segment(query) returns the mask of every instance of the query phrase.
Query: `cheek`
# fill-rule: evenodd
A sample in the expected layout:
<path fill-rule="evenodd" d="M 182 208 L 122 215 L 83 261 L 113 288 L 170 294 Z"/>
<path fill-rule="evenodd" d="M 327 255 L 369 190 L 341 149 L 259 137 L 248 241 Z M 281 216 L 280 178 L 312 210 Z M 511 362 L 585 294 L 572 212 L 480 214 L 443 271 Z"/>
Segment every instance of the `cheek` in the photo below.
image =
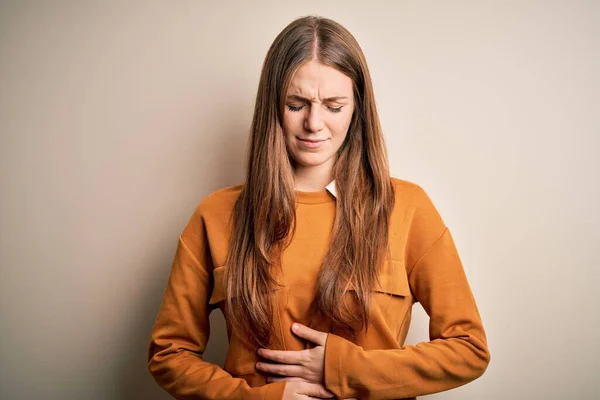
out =
<path fill-rule="evenodd" d="M 282 127 L 285 134 L 291 134 L 295 132 L 302 123 L 302 118 L 301 113 L 296 113 L 289 111 L 285 111 L 283 118 L 283 125 Z"/>
<path fill-rule="evenodd" d="M 350 115 L 345 115 L 335 119 L 335 121 L 332 121 L 331 128 L 332 133 L 339 138 L 343 139 L 347 133 L 348 130 L 351 123 L 352 118 L 352 114 L 348 114 Z"/>

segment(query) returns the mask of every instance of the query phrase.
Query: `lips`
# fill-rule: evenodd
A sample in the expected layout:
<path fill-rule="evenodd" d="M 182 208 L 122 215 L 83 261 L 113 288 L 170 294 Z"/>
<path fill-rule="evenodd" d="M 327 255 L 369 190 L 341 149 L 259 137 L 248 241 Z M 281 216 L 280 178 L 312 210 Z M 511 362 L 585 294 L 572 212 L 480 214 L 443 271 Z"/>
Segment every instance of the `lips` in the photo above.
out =
<path fill-rule="evenodd" d="M 327 140 L 325 139 L 318 140 L 312 139 L 308 139 L 298 138 L 299 140 L 310 143 L 317 143 Z"/>
<path fill-rule="evenodd" d="M 313 150 L 319 150 L 328 139 L 316 140 L 318 139 L 309 139 L 297 138 L 298 142 L 300 148 L 303 148 L 308 150 L 312 149 Z"/>

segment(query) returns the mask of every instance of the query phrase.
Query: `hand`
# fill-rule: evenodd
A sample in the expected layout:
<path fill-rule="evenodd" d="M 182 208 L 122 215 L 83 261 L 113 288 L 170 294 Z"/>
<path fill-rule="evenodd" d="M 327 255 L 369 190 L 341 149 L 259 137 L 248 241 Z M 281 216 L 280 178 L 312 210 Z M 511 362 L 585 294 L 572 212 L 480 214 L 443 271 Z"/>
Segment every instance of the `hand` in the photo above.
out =
<path fill-rule="evenodd" d="M 317 399 L 327 399 L 334 398 L 334 394 L 325 389 L 323 385 L 315 383 L 299 381 L 288 381 L 285 385 L 283 396 L 283 400 Z"/>
<path fill-rule="evenodd" d="M 324 383 L 324 363 L 325 347 L 328 334 L 324 332 L 317 331 L 298 323 L 292 324 L 292 331 L 298 336 L 308 340 L 318 346 L 312 348 L 298 351 L 271 350 L 262 348 L 258 350 L 258 354 L 263 357 L 276 362 L 277 363 L 267 363 L 261 362 L 257 363 L 256 368 L 262 371 L 280 376 L 267 378 L 267 382 L 276 382 L 280 381 L 312 383 L 320 384 Z"/>

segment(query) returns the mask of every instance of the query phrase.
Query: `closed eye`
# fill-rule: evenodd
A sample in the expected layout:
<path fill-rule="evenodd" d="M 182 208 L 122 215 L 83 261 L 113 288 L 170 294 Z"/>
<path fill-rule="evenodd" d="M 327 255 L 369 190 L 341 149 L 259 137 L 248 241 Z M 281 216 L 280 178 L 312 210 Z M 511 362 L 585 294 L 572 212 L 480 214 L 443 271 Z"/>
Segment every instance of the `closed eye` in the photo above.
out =
<path fill-rule="evenodd" d="M 288 108 L 290 111 L 297 112 L 301 111 L 305 106 L 298 106 L 288 105 Z M 330 112 L 337 113 L 341 112 L 343 106 L 338 107 L 336 108 L 327 106 L 327 108 Z"/>

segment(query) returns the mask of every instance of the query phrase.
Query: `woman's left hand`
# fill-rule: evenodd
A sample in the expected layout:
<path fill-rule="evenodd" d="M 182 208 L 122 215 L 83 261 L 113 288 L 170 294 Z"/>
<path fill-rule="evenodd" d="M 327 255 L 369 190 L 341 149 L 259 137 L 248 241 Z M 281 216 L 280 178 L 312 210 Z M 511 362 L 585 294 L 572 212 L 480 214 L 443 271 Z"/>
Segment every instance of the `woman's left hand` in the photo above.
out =
<path fill-rule="evenodd" d="M 324 332 L 317 331 L 298 323 L 293 323 L 292 328 L 293 333 L 317 345 L 312 348 L 299 351 L 271 350 L 262 348 L 258 350 L 258 354 L 267 359 L 274 361 L 274 363 L 258 362 L 256 365 L 257 369 L 278 376 L 266 378 L 268 382 L 289 381 L 293 381 L 304 380 L 309 382 L 320 383 L 324 383 L 324 363 L 325 347 L 328 334 Z"/>

